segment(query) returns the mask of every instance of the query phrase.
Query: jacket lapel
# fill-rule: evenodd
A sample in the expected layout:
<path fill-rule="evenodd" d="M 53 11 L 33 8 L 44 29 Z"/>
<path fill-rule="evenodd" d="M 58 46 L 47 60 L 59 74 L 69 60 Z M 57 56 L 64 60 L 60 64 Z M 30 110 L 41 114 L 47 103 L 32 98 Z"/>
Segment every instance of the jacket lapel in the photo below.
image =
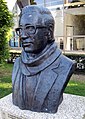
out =
<path fill-rule="evenodd" d="M 32 104 L 33 109 L 38 109 L 36 111 L 41 109 L 41 108 L 46 97 L 49 91 L 52 87 L 56 80 L 58 76 L 58 74 L 52 70 L 56 67 L 57 69 L 60 63 L 58 62 L 57 61 L 57 65 L 53 65 L 53 68 L 51 65 L 51 68 L 45 69 L 45 70 L 41 72 L 38 82 L 38 83 L 35 90 L 33 101 L 33 106 Z"/>

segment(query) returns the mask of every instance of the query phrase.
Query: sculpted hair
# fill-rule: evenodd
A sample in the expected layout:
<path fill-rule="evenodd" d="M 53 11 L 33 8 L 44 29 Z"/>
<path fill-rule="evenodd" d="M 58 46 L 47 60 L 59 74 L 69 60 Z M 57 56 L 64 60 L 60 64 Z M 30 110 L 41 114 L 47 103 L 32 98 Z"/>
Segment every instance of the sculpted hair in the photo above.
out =
<path fill-rule="evenodd" d="M 46 25 L 47 20 L 48 21 L 54 25 L 54 19 L 50 11 L 48 11 L 50 10 L 46 8 L 41 6 L 33 5 L 28 5 L 30 6 L 25 6 L 22 10 L 20 16 L 22 16 L 22 15 L 27 13 L 34 12 L 38 13 L 42 19 L 42 23 L 43 21 Z"/>

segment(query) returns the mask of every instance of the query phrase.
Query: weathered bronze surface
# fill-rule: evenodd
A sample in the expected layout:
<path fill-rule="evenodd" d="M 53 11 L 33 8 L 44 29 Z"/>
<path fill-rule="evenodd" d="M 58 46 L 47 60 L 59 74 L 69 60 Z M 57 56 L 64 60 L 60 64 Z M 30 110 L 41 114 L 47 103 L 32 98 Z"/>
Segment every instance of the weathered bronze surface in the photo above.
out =
<path fill-rule="evenodd" d="M 59 49 L 58 49 L 54 39 L 54 20 L 50 12 L 47 8 L 36 6 L 26 6 L 26 7 L 22 9 L 22 11 L 20 15 L 19 28 L 16 29 L 16 32 L 19 36 L 22 43 L 23 50 L 20 57 L 15 60 L 12 76 L 13 92 L 13 104 L 17 106 L 22 109 L 30 110 L 39 112 L 56 113 L 59 105 L 62 101 L 63 97 L 63 93 L 66 86 L 73 72 L 75 67 L 75 63 L 71 60 L 64 56 Z"/>

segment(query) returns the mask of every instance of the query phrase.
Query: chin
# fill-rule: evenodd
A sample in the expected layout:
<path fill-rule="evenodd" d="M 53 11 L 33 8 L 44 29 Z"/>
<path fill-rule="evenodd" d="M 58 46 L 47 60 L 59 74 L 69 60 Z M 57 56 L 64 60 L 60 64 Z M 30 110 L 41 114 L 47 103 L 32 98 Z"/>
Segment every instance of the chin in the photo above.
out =
<path fill-rule="evenodd" d="M 33 50 L 29 48 L 23 48 L 26 53 L 33 53 Z"/>
<path fill-rule="evenodd" d="M 37 49 L 33 50 L 34 49 L 26 47 L 24 48 L 23 48 L 26 53 L 37 54 L 41 53 L 43 51 L 42 47 L 41 49 Z"/>

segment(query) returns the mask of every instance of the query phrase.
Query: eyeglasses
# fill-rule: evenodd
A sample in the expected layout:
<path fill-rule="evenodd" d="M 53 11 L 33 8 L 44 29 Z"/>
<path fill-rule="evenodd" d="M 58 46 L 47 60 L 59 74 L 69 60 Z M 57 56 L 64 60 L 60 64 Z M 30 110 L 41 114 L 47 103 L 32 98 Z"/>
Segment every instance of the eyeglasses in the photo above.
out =
<path fill-rule="evenodd" d="M 25 35 L 30 36 L 28 35 L 32 35 L 36 33 L 36 29 L 39 28 L 47 28 L 47 26 L 42 25 L 44 26 L 41 25 L 37 25 L 35 26 L 31 25 L 27 25 L 24 27 L 20 27 L 15 29 L 16 33 L 19 37 L 23 34 L 23 29 L 25 33 Z"/>

